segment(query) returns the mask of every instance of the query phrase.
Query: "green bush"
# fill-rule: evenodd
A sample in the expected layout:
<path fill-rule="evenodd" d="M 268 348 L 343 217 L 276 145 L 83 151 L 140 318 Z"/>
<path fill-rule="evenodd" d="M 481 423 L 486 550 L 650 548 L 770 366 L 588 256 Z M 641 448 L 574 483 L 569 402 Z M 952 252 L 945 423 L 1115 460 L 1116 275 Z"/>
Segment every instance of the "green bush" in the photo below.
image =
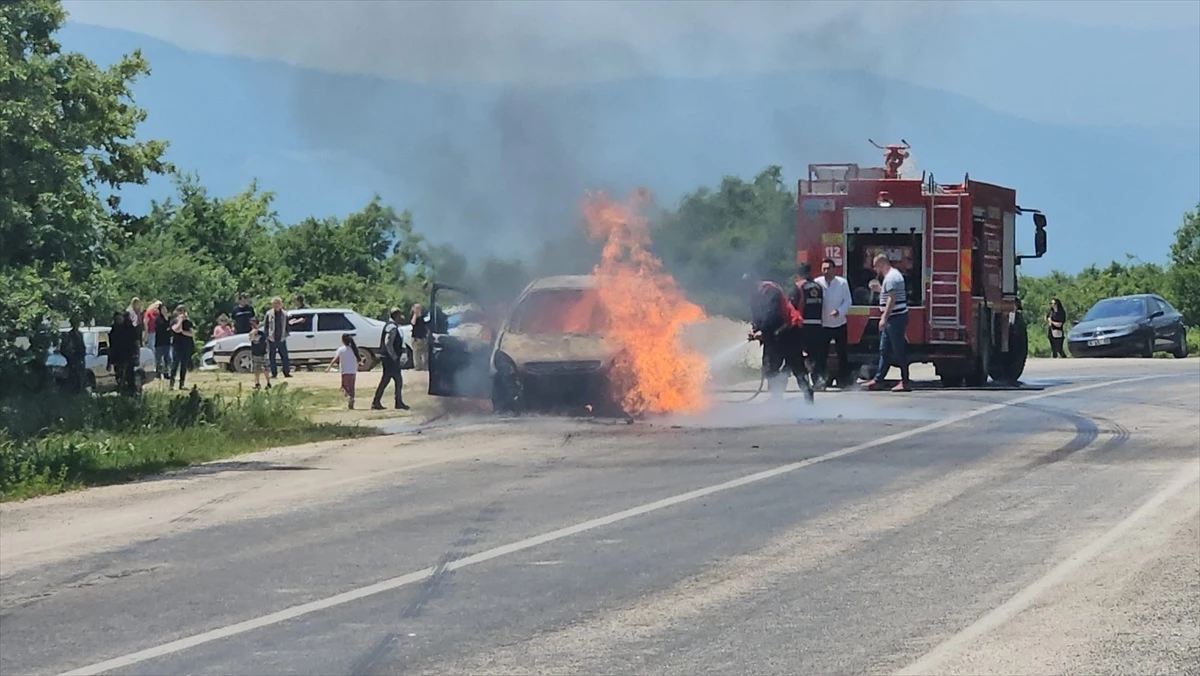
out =
<path fill-rule="evenodd" d="M 0 402 L 0 499 L 17 499 L 79 487 L 119 482 L 249 450 L 342 437 L 362 436 L 370 432 L 360 428 L 310 422 L 300 414 L 298 401 L 302 394 L 284 387 L 232 398 L 202 395 L 196 388 L 185 394 L 148 393 L 141 397 L 40 396 Z"/>

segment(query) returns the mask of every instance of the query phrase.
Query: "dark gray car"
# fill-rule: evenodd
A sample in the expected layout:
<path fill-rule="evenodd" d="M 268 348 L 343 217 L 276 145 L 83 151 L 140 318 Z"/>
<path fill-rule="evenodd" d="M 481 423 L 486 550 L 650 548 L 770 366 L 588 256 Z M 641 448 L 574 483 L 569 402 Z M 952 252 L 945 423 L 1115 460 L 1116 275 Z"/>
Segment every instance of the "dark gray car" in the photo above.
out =
<path fill-rule="evenodd" d="M 1070 331 L 1067 337 L 1069 352 L 1075 357 L 1134 356 L 1151 357 L 1157 352 L 1168 352 L 1181 359 L 1189 355 L 1182 315 L 1160 296 L 1152 293 L 1109 298 L 1098 301 Z"/>

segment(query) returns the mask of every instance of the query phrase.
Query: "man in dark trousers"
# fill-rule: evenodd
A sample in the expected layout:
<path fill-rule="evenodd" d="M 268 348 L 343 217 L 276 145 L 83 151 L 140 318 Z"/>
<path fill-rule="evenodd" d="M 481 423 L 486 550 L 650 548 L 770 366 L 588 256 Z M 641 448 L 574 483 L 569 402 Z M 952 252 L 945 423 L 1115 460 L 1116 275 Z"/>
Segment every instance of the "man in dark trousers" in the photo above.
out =
<path fill-rule="evenodd" d="M 821 285 L 824 291 L 824 310 L 822 321 L 825 337 L 821 340 L 825 350 L 831 340 L 835 344 L 837 363 L 832 375 L 831 382 L 835 380 L 838 386 L 843 388 L 854 381 L 849 372 L 847 316 L 852 303 L 852 294 L 847 280 L 835 273 L 835 261 L 829 257 L 822 262 L 821 276 L 816 278 L 817 283 Z"/>
<path fill-rule="evenodd" d="M 794 377 L 809 404 L 813 401 L 813 393 L 809 383 L 804 362 L 801 329 L 803 323 L 800 314 L 788 299 L 782 288 L 774 282 L 762 281 L 752 301 L 750 340 L 758 340 L 763 346 L 762 371 L 773 397 L 781 397 L 786 388 L 787 376 L 782 370 L 786 367 Z"/>
<path fill-rule="evenodd" d="M 823 312 L 824 290 L 813 278 L 809 263 L 800 263 L 797 268 L 798 278 L 788 299 L 800 314 L 803 322 L 799 328 L 801 348 L 807 354 L 806 367 L 812 378 L 814 387 L 820 388 L 825 378 L 825 363 L 828 357 L 828 340 L 822 347 L 822 339 L 824 335 L 821 324 Z"/>
<path fill-rule="evenodd" d="M 291 378 L 291 371 L 287 340 L 290 333 L 287 314 L 283 309 L 281 298 L 277 296 L 272 299 L 270 308 L 267 312 L 262 323 L 267 333 L 269 361 L 272 379 L 278 378 L 278 365 L 277 356 L 281 359 L 284 378 Z"/>
<path fill-rule="evenodd" d="M 404 342 L 399 327 L 404 315 L 399 308 L 393 307 L 390 313 L 389 320 L 383 329 L 379 351 L 382 358 L 383 373 L 371 406 L 375 410 L 383 410 L 382 397 L 389 383 L 394 381 L 395 409 L 407 410 L 411 407 L 404 403 L 402 396 L 403 381 L 402 368 L 406 355 L 404 349 Z"/>

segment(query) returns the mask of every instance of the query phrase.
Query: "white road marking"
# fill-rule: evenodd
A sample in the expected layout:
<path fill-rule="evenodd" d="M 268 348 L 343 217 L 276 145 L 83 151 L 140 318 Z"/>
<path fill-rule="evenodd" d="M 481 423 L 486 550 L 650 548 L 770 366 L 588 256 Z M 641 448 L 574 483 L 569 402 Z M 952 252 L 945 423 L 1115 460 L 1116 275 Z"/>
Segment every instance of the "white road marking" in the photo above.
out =
<path fill-rule="evenodd" d="M 1047 391 L 985 406 L 912 429 L 721 483 L 687 492 L 498 547 L 450 562 L 444 570 L 453 571 L 673 506 L 783 475 L 817 464 L 922 434 L 1012 406 L 1050 397 L 1075 393 L 1102 387 L 1117 386 L 1167 376 L 1151 375 Z M 66 672 L 63 676 L 78 676 L 98 674 L 151 660 L 225 638 L 286 621 L 419 582 L 435 575 L 435 567 L 424 569 L 315 601 L 298 605 L 252 619 L 211 630 Z"/>
<path fill-rule="evenodd" d="M 918 676 L 931 673 L 948 659 L 957 655 L 960 650 L 972 641 L 1004 624 L 1025 610 L 1041 596 L 1105 550 L 1126 533 L 1157 510 L 1167 501 L 1185 489 L 1194 487 L 1200 479 L 1200 462 L 1188 461 L 1177 476 L 1137 509 L 1099 537 L 1056 566 L 1043 576 L 1005 602 L 906 667 L 897 672 L 897 676 Z"/>

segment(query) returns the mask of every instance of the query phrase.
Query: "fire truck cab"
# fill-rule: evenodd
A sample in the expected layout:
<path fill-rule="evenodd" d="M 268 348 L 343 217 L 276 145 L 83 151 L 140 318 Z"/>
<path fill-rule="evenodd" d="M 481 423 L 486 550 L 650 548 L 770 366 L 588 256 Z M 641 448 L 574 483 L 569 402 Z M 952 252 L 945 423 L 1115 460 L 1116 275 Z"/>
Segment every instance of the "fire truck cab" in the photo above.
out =
<path fill-rule="evenodd" d="M 1046 252 L 1045 217 L 1038 211 L 1019 207 L 1014 189 L 964 178 L 960 184 L 939 185 L 932 175 L 902 179 L 899 172 L 908 154 L 909 144 L 881 146 L 871 143 L 885 152 L 885 167 L 861 167 L 856 164 L 812 164 L 798 188 L 797 263 L 808 262 L 815 271 L 826 257 L 833 260 L 836 271 L 849 282 L 853 302 L 848 318 L 849 368 L 866 370 L 878 361 L 879 284 L 871 265 L 875 255 L 884 252 L 905 277 L 910 318 L 907 331 L 910 362 L 933 363 L 944 386 L 985 385 L 989 378 L 1002 383 L 1016 383 L 1024 369 L 1028 348 L 1026 325 L 1017 295 L 1017 267 L 1023 258 L 1039 258 Z M 1016 250 L 1017 219 L 1023 213 L 1032 213 L 1035 227 L 1035 255 L 1020 256 Z"/>

